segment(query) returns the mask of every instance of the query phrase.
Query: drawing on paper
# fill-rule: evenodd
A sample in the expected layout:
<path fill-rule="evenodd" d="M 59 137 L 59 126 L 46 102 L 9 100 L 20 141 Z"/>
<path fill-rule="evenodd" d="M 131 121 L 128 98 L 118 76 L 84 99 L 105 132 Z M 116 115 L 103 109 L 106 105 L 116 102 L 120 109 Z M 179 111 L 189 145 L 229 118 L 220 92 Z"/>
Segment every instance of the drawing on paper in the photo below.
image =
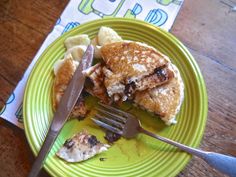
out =
<path fill-rule="evenodd" d="M 63 34 L 68 31 L 81 24 L 78 22 L 69 22 L 65 27 L 63 31 L 62 30 L 62 34 Z"/>
<path fill-rule="evenodd" d="M 160 9 L 153 9 L 151 10 L 150 10 L 148 14 L 144 20 L 147 22 L 148 22 L 157 26 L 162 26 L 167 21 L 168 17 L 168 15 L 164 10 Z"/>
<path fill-rule="evenodd" d="M 13 92 L 8 99 L 3 107 L 0 112 L 0 115 L 4 112 L 8 104 L 12 103 L 15 99 L 15 95 L 14 92 Z"/>
<path fill-rule="evenodd" d="M 59 25 L 61 21 L 61 17 L 59 17 L 56 23 L 56 25 Z"/>
<path fill-rule="evenodd" d="M 124 17 L 129 18 L 136 18 L 136 16 L 142 12 L 142 6 L 138 3 L 136 3 L 132 9 L 128 9 L 125 14 Z"/>
<path fill-rule="evenodd" d="M 167 6 L 171 4 L 171 3 L 177 5 L 181 5 L 183 1 L 181 0 L 156 0 L 156 2 L 162 5 Z"/>
<path fill-rule="evenodd" d="M 111 17 L 115 17 L 119 11 L 125 1 L 126 0 L 82 0 L 78 7 L 78 10 L 82 13 L 87 15 L 91 13 L 93 13 L 101 17 L 102 18 Z M 106 4 L 106 6 L 101 6 L 101 4 Z"/>
<path fill-rule="evenodd" d="M 23 104 L 21 103 L 16 112 L 15 115 L 17 117 L 18 121 L 19 122 L 23 123 L 23 108 L 22 110 Z"/>

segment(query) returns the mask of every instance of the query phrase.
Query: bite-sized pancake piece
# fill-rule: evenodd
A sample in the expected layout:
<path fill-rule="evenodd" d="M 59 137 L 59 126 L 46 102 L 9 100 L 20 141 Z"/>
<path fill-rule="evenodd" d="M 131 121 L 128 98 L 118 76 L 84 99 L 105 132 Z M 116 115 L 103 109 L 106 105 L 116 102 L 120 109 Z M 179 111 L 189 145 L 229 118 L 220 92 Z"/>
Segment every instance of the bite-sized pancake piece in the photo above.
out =
<path fill-rule="evenodd" d="M 135 94 L 134 101 L 137 105 L 146 110 L 150 112 L 153 112 L 159 115 L 162 120 L 167 124 L 171 124 L 176 123 L 175 119 L 176 115 L 179 111 L 184 97 L 184 85 L 182 79 L 178 70 L 176 66 L 172 64 L 168 67 L 175 72 L 175 77 L 173 78 L 167 83 L 163 85 L 155 87 L 155 88 L 139 92 L 137 91 Z"/>
<path fill-rule="evenodd" d="M 88 35 L 86 34 L 81 34 L 79 35 L 68 37 L 64 42 L 65 47 L 66 45 L 67 50 L 75 46 L 79 45 L 83 45 L 88 46 L 90 43 L 90 39 Z"/>
<path fill-rule="evenodd" d="M 124 79 L 122 76 L 122 73 L 115 74 L 105 66 L 104 66 L 102 70 L 104 74 L 104 85 L 110 98 L 112 98 L 112 100 L 116 102 L 119 101 L 124 101 L 128 98 L 127 97 L 125 94 L 125 87 L 124 83 L 122 83 Z"/>
<path fill-rule="evenodd" d="M 121 37 L 117 34 L 117 32 L 113 30 L 114 29 L 108 27 L 102 26 L 99 31 L 98 34 L 98 44 L 101 46 L 115 42 L 118 42 L 123 41 Z"/>
<path fill-rule="evenodd" d="M 68 57 L 62 60 L 60 60 L 54 65 L 54 69 L 55 77 L 53 85 L 53 107 L 55 111 L 57 107 L 72 77 L 75 71 L 77 66 L 78 66 L 78 62 L 77 62 L 73 60 L 71 55 L 68 56 Z"/>
<path fill-rule="evenodd" d="M 106 144 L 101 143 L 99 140 L 97 140 L 96 136 L 90 134 L 86 131 L 83 131 L 75 135 L 71 138 L 66 140 L 62 147 L 60 148 L 56 154 L 59 157 L 63 159 L 68 162 L 78 162 L 86 160 L 104 151 L 108 151 L 107 150 L 110 146 Z"/>

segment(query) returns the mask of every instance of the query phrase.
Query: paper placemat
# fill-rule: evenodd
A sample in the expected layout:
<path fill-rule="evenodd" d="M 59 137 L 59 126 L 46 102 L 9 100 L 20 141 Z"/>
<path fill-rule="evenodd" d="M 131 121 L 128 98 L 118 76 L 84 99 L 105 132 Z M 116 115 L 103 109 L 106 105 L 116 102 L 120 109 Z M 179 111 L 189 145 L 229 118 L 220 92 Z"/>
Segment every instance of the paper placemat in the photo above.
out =
<path fill-rule="evenodd" d="M 177 15 L 184 0 L 118 0 L 71 0 L 66 7 L 62 14 L 57 21 L 52 31 L 48 35 L 34 58 L 24 74 L 22 78 L 17 85 L 15 89 L 6 102 L 0 113 L 0 116 L 5 119 L 19 127 L 23 129 L 23 124 L 22 105 L 25 86 L 29 75 L 35 63 L 44 50 L 57 38 L 64 33 L 77 26 L 83 23 L 93 20 L 109 17 L 121 17 L 137 19 L 143 20 L 157 26 L 169 31 Z"/>

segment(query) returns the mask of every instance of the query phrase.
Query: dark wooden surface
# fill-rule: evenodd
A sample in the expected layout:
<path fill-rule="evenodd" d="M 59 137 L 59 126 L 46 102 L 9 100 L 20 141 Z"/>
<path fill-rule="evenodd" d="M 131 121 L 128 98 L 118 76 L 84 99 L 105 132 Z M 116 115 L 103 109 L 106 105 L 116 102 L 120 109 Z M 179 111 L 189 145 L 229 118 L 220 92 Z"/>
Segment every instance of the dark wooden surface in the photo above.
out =
<path fill-rule="evenodd" d="M 220 2 L 220 0 L 186 0 L 172 28 L 171 33 L 177 37 L 187 46 L 199 65 L 204 77 L 206 84 L 208 93 L 209 105 L 208 118 L 204 136 L 201 143 L 200 148 L 204 150 L 211 150 L 222 153 L 229 154 L 236 156 L 236 12 L 232 12 L 229 7 Z M 48 1 L 42 0 L 0 0 L 0 94 L 0 107 L 2 107 L 10 94 L 13 90 L 45 38 L 52 28 L 68 1 L 66 0 L 52 0 Z M 1 119 L 0 120 L 0 177 L 22 177 L 27 176 L 34 158 L 28 144 L 23 131 Z M 207 164 L 199 158 L 194 157 L 179 176 L 223 176 L 222 174 L 213 169 Z M 41 176 L 48 176 L 47 172 L 42 172 Z"/>

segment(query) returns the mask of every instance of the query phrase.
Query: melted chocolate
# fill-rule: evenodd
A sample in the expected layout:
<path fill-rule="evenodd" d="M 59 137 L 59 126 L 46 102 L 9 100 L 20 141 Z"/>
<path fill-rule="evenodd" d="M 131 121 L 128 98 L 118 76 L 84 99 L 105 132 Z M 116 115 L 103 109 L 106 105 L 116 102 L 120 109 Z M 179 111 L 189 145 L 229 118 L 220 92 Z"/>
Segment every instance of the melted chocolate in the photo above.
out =
<path fill-rule="evenodd" d="M 125 86 L 125 91 L 124 89 L 125 96 L 126 94 L 129 98 L 131 96 L 134 91 L 136 87 L 135 83 L 133 80 L 132 82 L 126 85 Z"/>
<path fill-rule="evenodd" d="M 63 145 L 68 149 L 72 148 L 75 143 L 73 143 L 75 142 L 71 140 L 73 139 L 67 139 Z"/>
<path fill-rule="evenodd" d="M 92 135 L 88 138 L 88 142 L 90 145 L 90 147 L 92 147 L 98 144 L 96 143 L 100 143 L 99 142 L 96 137 L 97 136 Z"/>
<path fill-rule="evenodd" d="M 155 75 L 156 74 L 162 83 L 164 81 L 167 80 L 167 73 L 165 67 L 162 66 L 157 68 L 154 70 Z"/>

